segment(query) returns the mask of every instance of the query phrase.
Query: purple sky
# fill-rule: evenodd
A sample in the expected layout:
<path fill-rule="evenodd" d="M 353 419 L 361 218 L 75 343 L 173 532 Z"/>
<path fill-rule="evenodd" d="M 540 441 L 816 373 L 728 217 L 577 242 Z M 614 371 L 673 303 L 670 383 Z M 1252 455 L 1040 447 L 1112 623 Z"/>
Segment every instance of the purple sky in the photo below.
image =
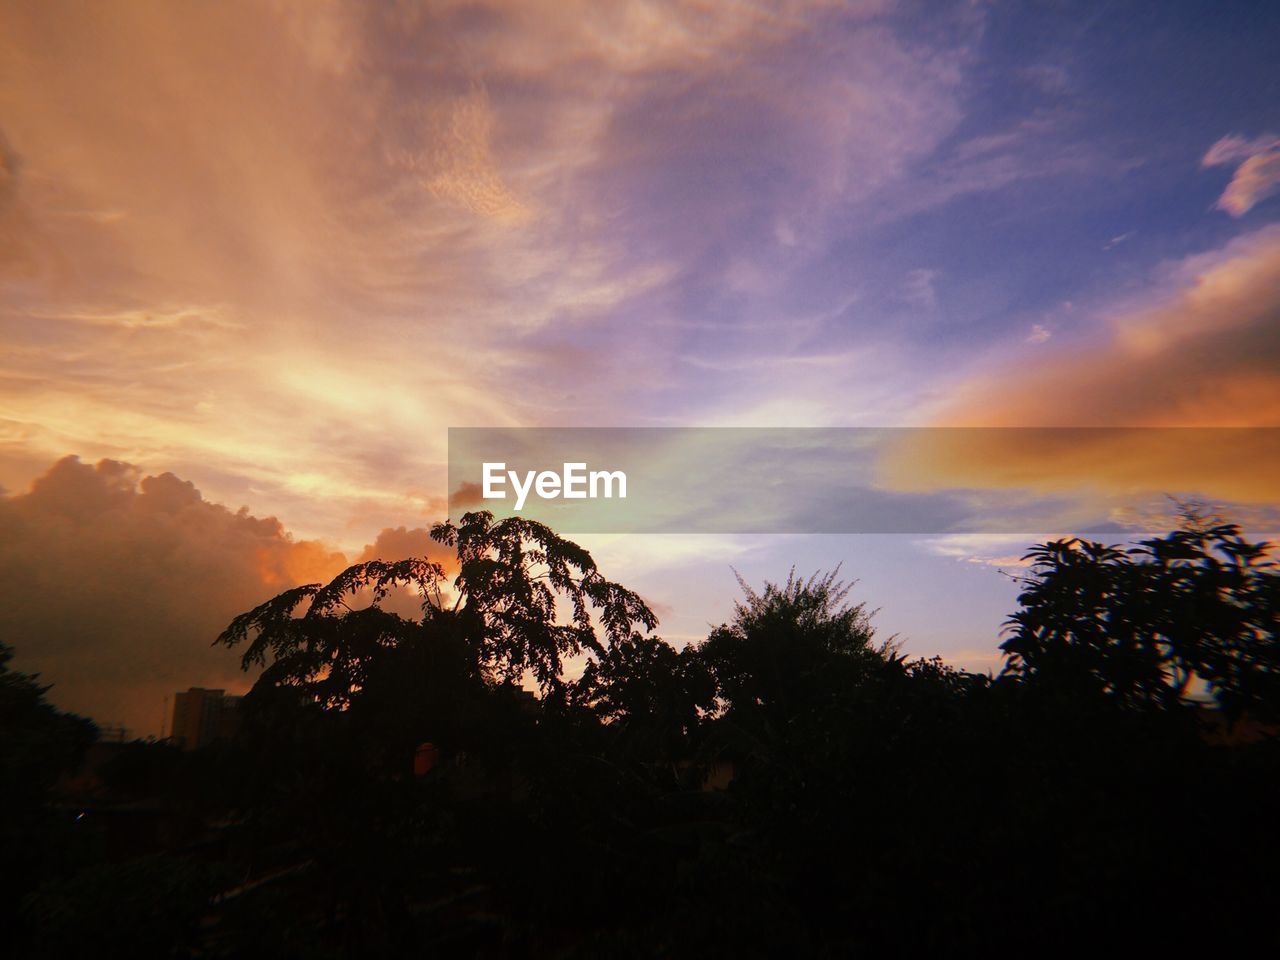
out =
<path fill-rule="evenodd" d="M 18 1 L 0 9 L 0 309 L 6 349 L 0 363 L 0 520 L 10 528 L 0 558 L 9 599 L 2 634 L 68 705 L 157 733 L 155 692 L 236 679 L 207 647 L 211 632 L 258 596 L 376 549 L 412 549 L 418 529 L 443 516 L 448 426 L 1277 425 L 1280 421 L 1280 9 L 1275 4 L 678 2 L 68 4 Z M 940 537 L 584 537 L 613 577 L 643 589 L 664 614 L 664 636 L 692 640 L 730 613 L 736 568 L 754 581 L 840 563 L 909 651 L 988 669 L 1015 589 L 995 568 L 1023 551 L 1018 538 Z M 121 664 L 139 650 L 150 679 L 132 686 Z M 49 468 L 67 455 L 134 466 Z M 192 602 L 190 576 L 223 576 Z M 1275 491 L 1261 488 L 1235 499 L 1270 504 Z"/>

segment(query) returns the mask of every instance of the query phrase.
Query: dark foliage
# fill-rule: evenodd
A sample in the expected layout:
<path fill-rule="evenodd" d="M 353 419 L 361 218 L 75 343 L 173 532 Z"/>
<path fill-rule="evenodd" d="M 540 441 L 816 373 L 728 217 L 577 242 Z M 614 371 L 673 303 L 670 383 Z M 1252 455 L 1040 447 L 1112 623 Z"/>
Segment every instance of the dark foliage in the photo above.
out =
<path fill-rule="evenodd" d="M 235 739 L 183 754 L 161 744 L 134 744 L 107 764 L 83 840 L 46 832 L 19 876 L 25 948 L 34 956 L 577 957 L 1008 955 L 1069 949 L 1268 951 L 1280 945 L 1271 917 L 1280 830 L 1272 811 L 1280 784 L 1280 754 L 1263 721 L 1275 707 L 1275 575 L 1263 549 L 1226 524 L 1196 524 L 1128 551 L 1072 541 L 1039 546 L 1005 645 L 1008 667 L 998 679 L 902 656 L 893 640 L 877 641 L 870 611 L 833 572 L 745 590 L 731 620 L 681 651 L 651 633 L 656 621 L 640 597 L 603 578 L 588 553 L 539 525 L 472 514 L 435 532 L 458 552 L 456 570 L 421 561 L 358 564 L 332 581 L 291 590 L 236 619 L 220 639 L 260 672 Z M 78 725 L 43 706 L 31 681 L 0 673 L 26 704 L 19 722 L 51 766 L 35 773 L 6 745 L 6 776 L 40 785 L 26 809 L 28 818 L 62 819 L 50 771 L 76 751 Z M 146 810 L 163 829 L 120 845 L 121 816 Z M 1192 695 L 1203 687 L 1223 707 L 1209 730 Z M 407 590 L 421 614 L 406 618 L 388 608 Z M 565 677 L 566 659 L 589 656 L 580 679 Z"/>
<path fill-rule="evenodd" d="M 1246 541 L 1235 524 L 1209 523 L 1190 512 L 1182 529 L 1127 549 L 1072 539 L 1039 545 L 1026 557 L 1034 562 L 1019 600 L 1022 608 L 1011 617 L 1002 650 L 1008 655 L 1007 673 L 1078 696 L 1103 696 L 1131 709 L 1178 709 L 1187 705 L 1199 682 L 1232 718 L 1246 711 L 1274 719 L 1273 709 L 1280 700 L 1280 574 L 1268 556 L 1269 544 Z"/>
<path fill-rule="evenodd" d="M 91 721 L 59 711 L 44 699 L 48 688 L 39 684 L 37 677 L 12 671 L 7 667 L 13 655 L 12 649 L 0 642 L 0 927 L 14 929 L 16 906 L 35 885 L 64 866 L 75 840 L 67 819 L 54 808 L 54 790 L 60 777 L 73 770 L 98 732 Z"/>

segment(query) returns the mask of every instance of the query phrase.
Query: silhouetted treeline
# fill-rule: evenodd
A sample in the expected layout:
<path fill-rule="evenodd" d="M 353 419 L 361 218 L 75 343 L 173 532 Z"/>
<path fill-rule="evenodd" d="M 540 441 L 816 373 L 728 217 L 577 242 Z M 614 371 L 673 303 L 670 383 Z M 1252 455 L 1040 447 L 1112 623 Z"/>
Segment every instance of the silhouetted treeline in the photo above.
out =
<path fill-rule="evenodd" d="M 456 571 L 424 561 L 357 564 L 329 584 L 296 588 L 237 618 L 219 640 L 262 672 L 245 702 L 238 736 L 192 753 L 145 742 L 120 747 L 86 785 L 57 781 L 93 739 L 88 724 L 47 707 L 34 680 L 0 669 L 0 772 L 5 790 L 5 907 L 13 940 L 28 956 L 537 957 L 1036 955 L 1072 948 L 1165 951 L 1275 949 L 1280 797 L 1278 583 L 1265 551 L 1232 526 L 1189 514 L 1180 530 L 1128 550 L 1072 540 L 1037 546 L 1004 642 L 1007 669 L 995 678 L 903 656 L 834 573 L 745 589 L 730 621 L 681 651 L 651 632 L 657 621 L 640 597 L 603 577 L 587 553 L 539 524 L 475 513 L 434 532 L 459 555 Z M 389 596 L 406 590 L 422 600 L 422 616 L 407 619 L 386 609 Z M 591 654 L 579 680 L 565 677 L 565 658 Z"/>

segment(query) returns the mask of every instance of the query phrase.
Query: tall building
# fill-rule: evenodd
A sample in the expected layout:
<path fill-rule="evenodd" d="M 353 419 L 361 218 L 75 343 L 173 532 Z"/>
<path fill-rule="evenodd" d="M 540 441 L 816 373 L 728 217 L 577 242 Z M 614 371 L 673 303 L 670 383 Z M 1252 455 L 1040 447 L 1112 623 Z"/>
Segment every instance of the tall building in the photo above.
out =
<path fill-rule="evenodd" d="M 175 693 L 171 731 L 171 739 L 185 750 L 195 750 L 223 737 L 233 734 L 238 724 L 238 707 L 241 697 L 225 695 L 224 690 L 193 687 L 187 691 Z"/>

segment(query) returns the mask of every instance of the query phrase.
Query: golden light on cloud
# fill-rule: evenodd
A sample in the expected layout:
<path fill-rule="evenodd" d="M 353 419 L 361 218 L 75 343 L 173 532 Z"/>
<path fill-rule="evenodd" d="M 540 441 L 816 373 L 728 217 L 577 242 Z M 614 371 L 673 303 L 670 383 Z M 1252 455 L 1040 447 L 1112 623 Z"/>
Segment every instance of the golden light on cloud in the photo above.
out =
<path fill-rule="evenodd" d="M 1272 426 L 1280 422 L 1280 229 L 1266 228 L 1238 239 L 1219 252 L 1189 258 L 1172 268 L 1155 304 L 1143 303 L 1115 312 L 1097 341 L 983 370 L 981 377 L 959 385 L 939 424 L 961 426 Z M 1234 402 L 1244 390 L 1248 403 Z"/>
<path fill-rule="evenodd" d="M 514 225 L 526 222 L 533 216 L 531 210 L 515 197 L 503 179 L 492 154 L 491 140 L 495 121 L 486 90 L 477 87 L 450 105 L 445 122 L 432 125 L 438 128 L 436 156 L 424 185 L 434 194 L 458 204 L 474 213 Z"/>
<path fill-rule="evenodd" d="M 26 492 L 0 498 L 0 579 L 6 585 L 0 605 L 0 636 L 41 639 L 24 647 L 24 663 L 56 684 L 55 702 L 107 722 L 124 723 L 136 732 L 157 731 L 164 697 L 195 683 L 244 690 L 252 681 L 224 651 L 209 646 L 231 618 L 278 592 L 303 583 L 326 582 L 354 560 L 427 557 L 456 573 L 454 553 L 431 540 L 426 529 L 386 528 L 360 550 L 345 555 L 327 542 L 295 538 L 277 518 L 257 516 L 206 500 L 193 485 L 169 473 L 148 477 L 129 464 L 103 460 L 93 467 L 69 456 L 48 469 Z M 397 597 L 395 608 L 409 615 L 420 599 Z"/>
<path fill-rule="evenodd" d="M 190 484 L 169 473 L 145 477 L 126 463 L 103 461 L 93 467 L 68 457 L 51 467 L 27 492 L 0 499 L 0 526 L 7 532 L 0 544 L 0 572 L 7 587 L 0 609 L 0 635 L 41 642 L 24 644 L 25 661 L 56 685 L 55 701 L 110 723 L 124 723 L 136 731 L 157 731 L 164 696 L 197 682 L 242 690 L 249 681 L 232 662 L 209 646 L 229 618 L 279 588 L 331 577 L 346 564 L 343 555 L 323 543 L 294 539 L 274 517 L 259 517 L 209 502 Z"/>
<path fill-rule="evenodd" d="M 992 28 L 1003 11 L 966 1 L 929 10 L 888 0 L 405 0 L 227 0 L 219 2 L 18 0 L 0 5 L 0 499 L 16 517 L 34 502 L 24 490 L 68 454 L 194 481 L 203 493 L 188 514 L 239 503 L 280 522 L 238 541 L 226 563 L 244 604 L 370 545 L 419 544 L 446 509 L 449 428 L 744 426 L 1259 427 L 1280 423 L 1280 227 L 1267 227 L 1279 183 L 1275 129 L 1242 84 L 1231 116 L 1190 115 L 1168 139 L 1116 127 L 1123 108 L 1142 124 L 1152 111 L 1109 86 L 1106 112 L 1086 106 L 1102 79 L 1087 62 L 1027 62 L 1045 52 Z M 1098 489 L 1100 497 L 1185 486 L 1237 500 L 1273 498 L 1271 451 L 1210 431 L 1192 457 L 1151 434 L 1062 433 L 897 447 L 880 477 L 888 488 L 951 493 Z M 125 512 L 114 518 L 187 549 L 200 546 Z M 122 567 L 130 556 L 105 530 L 81 534 Z"/>
<path fill-rule="evenodd" d="M 262 508 L 286 512 L 309 531 L 342 535 L 359 521 L 377 528 L 407 515 L 422 520 L 422 500 L 402 492 L 440 484 L 446 423 L 506 423 L 555 413 L 511 385 L 546 380 L 548 352 L 514 350 L 513 342 L 564 322 L 587 323 L 669 280 L 675 272 L 662 258 L 635 261 L 584 195 L 570 212 L 564 203 L 571 179 L 599 157 L 617 89 L 598 78 L 683 57 L 695 46 L 707 55 L 793 29 L 752 4 L 716 18 L 698 4 L 596 8 L 495 9 L 493 29 L 461 30 L 458 43 L 443 41 L 436 18 L 465 23 L 466 8 L 382 10 L 341 3 L 177 6 L 142 2 L 66 13 L 58 4 L 14 4 L 0 13 L 2 161 L 0 276 L 11 296 L 4 320 L 11 350 L 0 367 L 1 477 L 10 485 L 28 482 L 39 465 L 71 451 L 193 470 L 215 494 L 233 495 L 229 477 L 249 478 Z M 543 91 L 535 107 L 496 103 L 485 77 L 519 77 Z M 586 352 L 555 357 L 554 376 L 587 371 L 596 356 Z M 556 65 L 588 72 L 585 81 L 558 77 Z M 410 34 L 421 47 L 411 57 L 396 49 Z"/>
<path fill-rule="evenodd" d="M 878 464 L 878 482 L 895 491 L 920 493 L 947 489 L 1012 490 L 1044 495 L 1067 494 L 1128 496 L 1140 501 L 1167 494 L 1192 494 L 1224 501 L 1267 504 L 1280 502 L 1280 428 L 1008 428 L 943 428 L 900 431 L 888 444 Z"/>
<path fill-rule="evenodd" d="M 946 429 L 905 432 L 880 465 L 880 481 L 893 489 L 915 491 L 966 488 L 1018 489 L 1046 493 L 1079 491 L 1146 496 L 1182 492 L 1242 503 L 1280 503 L 1280 231 L 1271 227 L 1243 237 L 1216 254 L 1191 257 L 1168 272 L 1168 289 L 1158 302 L 1118 311 L 1110 320 L 1110 333 L 1095 343 L 984 372 L 983 378 L 960 386 L 958 397 L 940 421 Z"/>

